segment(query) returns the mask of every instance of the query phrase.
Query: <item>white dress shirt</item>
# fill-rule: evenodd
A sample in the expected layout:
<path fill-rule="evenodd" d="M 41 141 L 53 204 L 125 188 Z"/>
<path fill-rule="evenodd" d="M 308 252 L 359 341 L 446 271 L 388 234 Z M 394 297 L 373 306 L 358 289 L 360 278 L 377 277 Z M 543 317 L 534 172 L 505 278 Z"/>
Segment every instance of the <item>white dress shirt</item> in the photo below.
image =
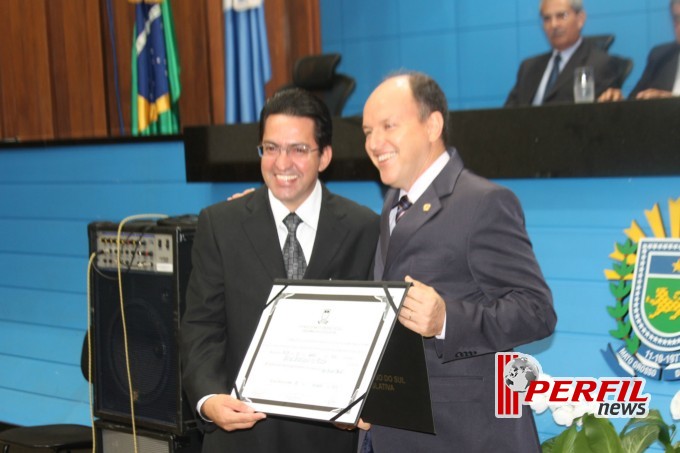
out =
<path fill-rule="evenodd" d="M 312 252 L 320 214 L 322 195 L 321 183 L 317 180 L 313 191 L 310 195 L 298 208 L 295 212 L 302 220 L 296 231 L 296 236 L 301 245 L 306 262 L 308 265 Z M 283 203 L 274 196 L 270 189 L 269 192 L 269 200 L 274 218 L 281 249 L 283 249 L 284 244 L 288 234 L 288 230 L 283 221 L 290 213 Z"/>
<path fill-rule="evenodd" d="M 545 93 L 545 89 L 553 67 L 555 55 L 559 53 L 561 58 L 559 65 L 559 69 L 560 73 L 583 41 L 580 37 L 579 40 L 572 46 L 562 51 L 553 50 L 553 52 L 550 58 L 532 103 L 535 106 L 542 105 Z"/>
<path fill-rule="evenodd" d="M 675 79 L 672 91 L 673 96 L 680 96 L 680 58 L 678 58 L 678 66 L 677 66 Z"/>
<path fill-rule="evenodd" d="M 296 232 L 296 236 L 300 244 L 307 263 L 309 263 L 313 249 L 320 213 L 322 197 L 322 188 L 318 179 L 311 195 L 299 207 L 295 212 L 303 221 L 298 225 Z M 288 229 L 283 222 L 284 219 L 290 212 L 281 201 L 276 198 L 270 190 L 268 190 L 268 197 L 274 218 L 281 249 L 283 249 L 288 233 Z M 204 417 L 201 411 L 202 406 L 206 400 L 215 395 L 211 394 L 204 397 L 199 400 L 196 407 L 199 415 L 207 422 L 212 422 Z"/>
<path fill-rule="evenodd" d="M 446 165 L 450 159 L 449 153 L 445 151 L 418 177 L 408 192 L 400 189 L 399 200 L 403 195 L 407 195 L 410 202 L 414 204 L 419 199 L 440 173 Z M 397 209 L 395 206 L 390 212 L 389 218 L 390 234 L 396 225 L 396 215 Z M 446 322 L 446 314 L 441 333 L 435 337 L 438 339 L 445 340 Z"/>
<path fill-rule="evenodd" d="M 408 192 L 400 189 L 399 198 L 400 200 L 403 195 L 407 195 L 410 202 L 415 204 L 420 197 L 432 183 L 446 165 L 450 159 L 449 153 L 445 151 L 417 178 Z M 396 223 L 396 218 L 397 208 L 393 206 L 389 216 L 390 234 L 392 231 Z"/>

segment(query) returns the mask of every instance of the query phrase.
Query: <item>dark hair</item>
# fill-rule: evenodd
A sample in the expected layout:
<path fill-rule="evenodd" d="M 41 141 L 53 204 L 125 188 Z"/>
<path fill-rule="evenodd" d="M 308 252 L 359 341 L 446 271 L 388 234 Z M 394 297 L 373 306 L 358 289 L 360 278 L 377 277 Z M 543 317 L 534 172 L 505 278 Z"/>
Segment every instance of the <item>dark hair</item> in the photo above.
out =
<path fill-rule="evenodd" d="M 280 114 L 298 117 L 311 118 L 314 122 L 314 132 L 316 143 L 322 153 L 326 146 L 330 146 L 332 141 L 332 119 L 328 107 L 318 98 L 311 93 L 302 89 L 296 88 L 286 88 L 276 92 L 265 104 L 261 112 L 259 126 L 259 140 L 262 141 L 264 132 L 264 128 L 267 118 L 271 115 Z"/>
<path fill-rule="evenodd" d="M 444 145 L 448 145 L 448 123 L 449 115 L 447 99 L 445 94 L 441 88 L 434 79 L 424 73 L 413 71 L 401 71 L 388 76 L 388 79 L 394 77 L 403 76 L 407 76 L 413 97 L 419 108 L 420 120 L 424 121 L 434 112 L 441 112 L 443 119 L 442 138 Z"/>

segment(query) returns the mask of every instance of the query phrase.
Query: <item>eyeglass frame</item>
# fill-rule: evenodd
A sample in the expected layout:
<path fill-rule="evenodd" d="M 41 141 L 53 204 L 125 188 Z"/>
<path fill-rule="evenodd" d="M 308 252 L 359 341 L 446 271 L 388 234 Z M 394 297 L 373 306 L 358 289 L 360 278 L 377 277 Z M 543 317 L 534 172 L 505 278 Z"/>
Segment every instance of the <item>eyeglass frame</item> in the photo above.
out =
<path fill-rule="evenodd" d="M 295 143 L 284 146 L 272 143 L 263 143 L 257 146 L 258 154 L 260 158 L 267 157 L 276 157 L 280 156 L 282 151 L 285 151 L 289 158 L 294 159 L 306 159 L 312 152 L 319 151 L 320 147 L 312 148 L 308 145 L 303 143 Z M 266 153 L 264 147 L 269 146 L 273 147 L 276 151 L 275 153 L 271 154 Z M 296 152 L 291 154 L 291 149 L 295 147 L 305 149 L 304 153 Z"/>
<path fill-rule="evenodd" d="M 540 14 L 539 16 L 543 24 L 551 22 L 554 18 L 558 22 L 563 22 L 567 20 L 572 14 L 577 15 L 580 11 L 571 10 L 558 12 L 554 14 L 550 15 L 546 15 Z"/>

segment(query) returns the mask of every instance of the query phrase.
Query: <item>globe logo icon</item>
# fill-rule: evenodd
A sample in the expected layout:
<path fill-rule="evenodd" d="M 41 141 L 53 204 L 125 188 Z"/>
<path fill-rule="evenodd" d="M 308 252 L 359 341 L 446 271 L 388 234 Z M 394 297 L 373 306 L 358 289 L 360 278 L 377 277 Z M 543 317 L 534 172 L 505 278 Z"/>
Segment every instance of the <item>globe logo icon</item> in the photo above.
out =
<path fill-rule="evenodd" d="M 530 357 L 524 356 L 519 356 L 506 364 L 504 368 L 504 380 L 507 387 L 516 392 L 523 393 L 529 388 L 530 383 L 539 378 L 539 370 L 538 366 Z"/>

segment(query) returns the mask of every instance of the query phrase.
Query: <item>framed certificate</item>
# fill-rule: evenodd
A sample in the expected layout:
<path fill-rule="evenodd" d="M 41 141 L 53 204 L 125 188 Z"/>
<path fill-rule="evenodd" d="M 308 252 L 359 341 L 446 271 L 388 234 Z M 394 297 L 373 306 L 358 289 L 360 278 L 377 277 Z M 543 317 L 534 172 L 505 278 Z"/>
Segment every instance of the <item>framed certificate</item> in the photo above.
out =
<path fill-rule="evenodd" d="M 401 308 L 409 283 L 401 282 L 369 282 L 276 280 L 236 380 L 232 395 L 260 411 L 270 414 L 351 424 L 356 424 Z"/>

